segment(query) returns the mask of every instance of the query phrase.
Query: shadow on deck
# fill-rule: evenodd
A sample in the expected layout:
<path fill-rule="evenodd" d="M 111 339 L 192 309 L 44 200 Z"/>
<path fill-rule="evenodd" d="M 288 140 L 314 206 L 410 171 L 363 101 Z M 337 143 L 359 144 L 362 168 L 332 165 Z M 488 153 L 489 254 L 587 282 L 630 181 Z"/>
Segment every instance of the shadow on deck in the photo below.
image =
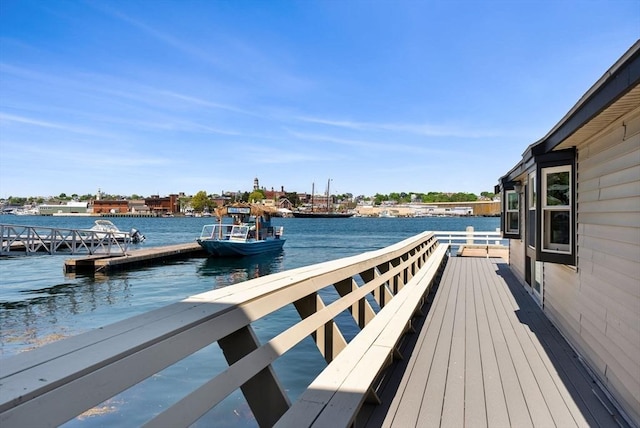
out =
<path fill-rule="evenodd" d="M 416 326 L 417 333 L 408 337 L 401 352 L 412 357 L 398 362 L 382 381 L 379 393 L 382 404 L 365 406 L 359 416 L 358 425 L 399 427 L 426 426 L 560 426 L 625 426 L 624 420 L 619 416 L 582 364 L 579 358 L 501 259 L 452 257 L 448 260 L 446 268 L 437 290 L 430 295 L 428 316 L 421 318 Z"/>

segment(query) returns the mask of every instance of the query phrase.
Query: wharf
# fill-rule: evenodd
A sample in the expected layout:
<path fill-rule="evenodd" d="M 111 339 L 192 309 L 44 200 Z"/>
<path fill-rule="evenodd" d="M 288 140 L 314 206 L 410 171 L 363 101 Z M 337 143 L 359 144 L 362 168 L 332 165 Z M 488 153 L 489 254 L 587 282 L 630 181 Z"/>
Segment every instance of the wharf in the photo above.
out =
<path fill-rule="evenodd" d="M 111 256 L 107 255 L 94 255 L 66 260 L 64 266 L 65 273 L 106 273 L 117 270 L 122 270 L 156 263 L 179 258 L 200 257 L 205 257 L 208 255 L 197 242 L 142 249 L 128 252 L 124 255 Z"/>

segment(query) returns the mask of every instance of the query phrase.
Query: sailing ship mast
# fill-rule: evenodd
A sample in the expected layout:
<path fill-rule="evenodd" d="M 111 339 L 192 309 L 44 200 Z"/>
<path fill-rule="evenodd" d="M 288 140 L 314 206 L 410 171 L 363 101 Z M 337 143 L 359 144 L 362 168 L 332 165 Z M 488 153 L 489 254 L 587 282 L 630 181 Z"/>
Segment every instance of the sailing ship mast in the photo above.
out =
<path fill-rule="evenodd" d="M 327 212 L 331 212 L 332 211 L 330 205 L 330 183 L 331 179 L 329 177 L 327 184 Z"/>
<path fill-rule="evenodd" d="M 315 183 L 312 183 L 311 208 L 310 212 L 305 210 L 301 211 L 294 211 L 293 214 L 294 217 L 308 218 L 347 218 L 352 217 L 355 213 L 339 212 L 333 212 L 333 206 L 330 191 L 330 183 L 331 179 L 328 179 L 326 190 L 327 204 L 325 212 L 322 207 L 319 211 L 315 211 L 314 197 L 315 191 Z"/>

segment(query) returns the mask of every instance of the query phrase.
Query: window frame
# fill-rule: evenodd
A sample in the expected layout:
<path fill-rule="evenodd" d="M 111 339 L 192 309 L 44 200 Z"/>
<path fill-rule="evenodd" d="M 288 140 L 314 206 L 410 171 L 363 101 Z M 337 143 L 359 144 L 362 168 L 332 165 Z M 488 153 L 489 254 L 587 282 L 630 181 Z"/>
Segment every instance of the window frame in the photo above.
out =
<path fill-rule="evenodd" d="M 571 209 L 573 196 L 571 190 L 572 186 L 571 165 L 561 165 L 558 166 L 542 168 L 542 188 L 545 192 L 540 194 L 542 198 L 541 205 L 541 210 L 542 224 L 541 235 L 542 251 L 563 254 L 570 254 L 573 238 L 573 226 L 571 223 Z M 550 197 L 549 178 L 552 174 L 566 174 L 568 177 L 568 192 L 568 201 L 565 203 L 554 204 L 549 201 Z M 566 237 L 567 242 L 560 242 L 552 237 L 553 226 L 551 216 L 558 213 L 566 213 L 567 228 Z"/>
<path fill-rule="evenodd" d="M 505 190 L 505 217 L 505 233 L 511 235 L 515 235 L 520 236 L 520 218 L 521 214 L 520 209 L 520 194 L 515 189 Z M 511 228 L 511 215 L 515 214 L 516 226 L 515 228 Z M 515 195 L 515 208 L 511 208 L 510 196 Z"/>
<path fill-rule="evenodd" d="M 528 248 L 535 249 L 537 246 L 537 232 L 539 229 L 537 211 L 538 190 L 539 186 L 537 183 L 537 172 L 534 170 L 527 175 L 527 202 L 526 206 L 527 214 L 527 235 L 526 244 Z"/>
<path fill-rule="evenodd" d="M 577 237 L 576 214 L 576 186 L 575 149 L 568 149 L 547 154 L 536 157 L 536 185 L 537 189 L 536 206 L 536 259 L 540 261 L 576 266 L 576 247 Z M 549 195 L 547 181 L 548 175 L 557 172 L 568 172 L 569 177 L 568 204 L 558 205 L 547 204 Z M 545 234 L 550 233 L 551 229 L 550 223 L 552 219 L 551 214 L 555 212 L 568 212 L 567 230 L 568 244 L 555 245 L 555 248 L 551 248 Z"/>
<path fill-rule="evenodd" d="M 515 186 L 520 184 L 519 182 L 511 181 L 502 184 L 502 198 L 501 221 L 501 225 L 502 235 L 504 239 L 520 239 L 522 227 L 521 220 L 521 212 L 522 202 L 519 194 L 516 190 Z M 518 210 L 517 208 L 518 227 L 517 231 L 510 230 L 508 226 L 509 216 L 509 212 L 513 213 L 516 210 L 508 210 L 508 194 L 516 193 L 518 200 Z"/>

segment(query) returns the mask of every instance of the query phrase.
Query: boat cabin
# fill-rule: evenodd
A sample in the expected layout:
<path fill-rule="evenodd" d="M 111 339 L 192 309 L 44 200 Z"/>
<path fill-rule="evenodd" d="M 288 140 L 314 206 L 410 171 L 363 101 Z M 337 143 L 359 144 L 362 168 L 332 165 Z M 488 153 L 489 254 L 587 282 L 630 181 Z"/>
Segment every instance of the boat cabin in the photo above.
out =
<path fill-rule="evenodd" d="M 264 211 L 257 212 L 254 208 L 242 206 L 240 207 L 229 206 L 216 213 L 220 221 L 218 224 L 206 225 L 203 227 L 200 238 L 207 239 L 226 240 L 240 242 L 245 242 L 258 240 L 279 239 L 282 234 L 282 227 L 273 227 L 271 223 L 271 218 L 268 212 Z M 226 217 L 227 221 L 223 221 Z"/>

